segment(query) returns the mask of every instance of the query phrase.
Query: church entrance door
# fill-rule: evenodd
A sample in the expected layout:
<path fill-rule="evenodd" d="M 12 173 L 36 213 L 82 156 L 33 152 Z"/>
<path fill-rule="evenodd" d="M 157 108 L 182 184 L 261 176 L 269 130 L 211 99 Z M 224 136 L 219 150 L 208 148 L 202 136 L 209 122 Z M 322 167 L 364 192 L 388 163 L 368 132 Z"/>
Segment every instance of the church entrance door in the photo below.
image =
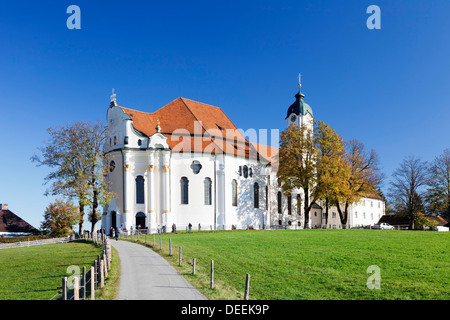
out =
<path fill-rule="evenodd" d="M 146 227 L 145 221 L 146 223 L 146 218 L 145 214 L 142 212 L 138 212 L 136 215 L 136 228 L 138 228 L 142 229 Z"/>
<path fill-rule="evenodd" d="M 117 212 L 113 211 L 111 213 L 111 225 L 113 229 L 115 229 L 117 225 L 116 220 L 116 213 Z"/>

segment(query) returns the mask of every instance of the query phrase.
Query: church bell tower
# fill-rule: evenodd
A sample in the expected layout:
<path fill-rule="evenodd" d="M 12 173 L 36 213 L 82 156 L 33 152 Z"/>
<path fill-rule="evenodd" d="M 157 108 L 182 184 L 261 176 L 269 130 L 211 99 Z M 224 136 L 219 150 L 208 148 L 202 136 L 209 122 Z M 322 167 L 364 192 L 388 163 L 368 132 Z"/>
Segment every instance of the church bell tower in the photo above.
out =
<path fill-rule="evenodd" d="M 301 91 L 301 76 L 299 73 L 299 85 L 298 83 L 299 91 L 295 96 L 296 100 L 288 109 L 286 118 L 287 122 L 287 126 L 294 124 L 298 126 L 307 125 L 312 131 L 313 127 L 313 114 L 312 109 L 304 100 L 305 95 Z"/>

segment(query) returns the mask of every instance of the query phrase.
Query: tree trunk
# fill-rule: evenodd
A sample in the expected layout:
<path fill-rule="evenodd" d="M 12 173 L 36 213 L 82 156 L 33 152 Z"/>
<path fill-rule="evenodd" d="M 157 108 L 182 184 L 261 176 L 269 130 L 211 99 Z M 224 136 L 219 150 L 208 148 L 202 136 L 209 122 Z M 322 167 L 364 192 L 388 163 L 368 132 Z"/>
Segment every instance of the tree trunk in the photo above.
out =
<path fill-rule="evenodd" d="M 346 229 L 347 225 L 348 215 L 348 206 L 349 206 L 348 202 L 345 202 L 344 211 L 342 211 L 340 205 L 338 201 L 336 206 L 340 217 L 341 224 L 343 229 Z"/>
<path fill-rule="evenodd" d="M 304 189 L 305 197 L 304 206 L 305 220 L 304 225 L 304 229 L 308 229 L 310 228 L 309 223 L 309 213 L 310 209 L 309 202 L 309 189 L 308 187 Z"/>
<path fill-rule="evenodd" d="M 79 236 L 81 236 L 83 234 L 84 230 L 84 216 L 85 214 L 83 201 L 80 198 L 79 203 L 79 212 L 80 217 L 79 224 Z"/>
<path fill-rule="evenodd" d="M 94 233 L 96 229 L 96 225 L 99 219 L 98 218 L 97 209 L 98 211 L 98 192 L 94 185 L 93 196 L 92 208 L 91 219 L 91 224 L 92 224 L 91 228 L 91 232 Z"/>
<path fill-rule="evenodd" d="M 325 207 L 326 205 L 325 216 L 325 225 L 326 227 L 328 226 L 328 222 L 329 206 L 329 199 L 330 198 L 326 197 L 326 202 Z"/>

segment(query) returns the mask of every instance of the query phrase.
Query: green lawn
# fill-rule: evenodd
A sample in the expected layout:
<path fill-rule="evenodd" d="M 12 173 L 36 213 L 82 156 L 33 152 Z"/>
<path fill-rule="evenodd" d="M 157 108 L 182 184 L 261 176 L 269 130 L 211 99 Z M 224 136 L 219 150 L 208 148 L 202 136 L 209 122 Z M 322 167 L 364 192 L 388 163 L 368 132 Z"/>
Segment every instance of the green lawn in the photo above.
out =
<path fill-rule="evenodd" d="M 67 267 L 74 265 L 79 266 L 81 271 L 83 266 L 89 269 L 93 262 L 102 251 L 102 246 L 96 247 L 93 244 L 80 242 L 68 243 L 16 248 L 0 249 L 0 300 L 49 300 L 61 290 L 62 278 L 72 274 L 67 274 Z"/>
<path fill-rule="evenodd" d="M 241 231 L 168 234 L 161 236 L 163 243 L 163 256 L 176 266 L 178 265 L 178 247 L 182 246 L 183 267 L 178 269 L 189 281 L 211 299 L 242 299 L 246 272 L 251 275 L 250 299 L 440 299 L 450 299 L 450 232 L 401 231 L 381 230 L 285 230 L 283 231 Z M 368 289 L 367 282 L 370 275 L 366 269 L 372 265 L 379 266 L 381 275 L 381 289 Z M 215 268 L 216 290 L 210 290 L 208 277 L 210 260 L 214 260 Z M 192 257 L 197 259 L 197 275 L 191 275 Z M 168 258 L 168 249 L 169 237 L 173 241 L 173 256 Z M 155 250 L 159 252 L 159 240 L 160 236 L 156 236 Z M 152 236 L 147 236 L 147 244 L 152 245 Z"/>

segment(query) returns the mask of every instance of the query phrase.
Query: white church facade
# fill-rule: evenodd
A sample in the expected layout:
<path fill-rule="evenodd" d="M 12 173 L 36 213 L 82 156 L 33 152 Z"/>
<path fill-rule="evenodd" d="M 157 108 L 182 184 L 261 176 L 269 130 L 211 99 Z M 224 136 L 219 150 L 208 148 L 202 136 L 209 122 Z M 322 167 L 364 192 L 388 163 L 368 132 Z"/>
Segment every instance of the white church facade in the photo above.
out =
<path fill-rule="evenodd" d="M 144 112 L 118 106 L 113 92 L 107 114 L 107 120 L 110 138 L 106 147 L 109 164 L 108 180 L 110 188 L 115 194 L 115 198 L 105 208 L 102 219 L 102 228 L 120 227 L 124 230 L 145 229 L 152 233 L 159 232 L 163 226 L 169 231 L 174 224 L 179 231 L 191 225 L 193 229 L 211 230 L 291 228 L 305 228 L 303 207 L 297 207 L 297 197 L 303 198 L 303 191 L 299 190 L 289 196 L 282 194 L 276 178 L 278 146 L 267 146 L 249 142 L 220 108 L 180 97 L 152 113 Z M 376 195 L 372 198 L 364 198 L 349 209 L 350 215 L 347 227 L 356 227 L 375 224 L 384 213 L 384 200 Z M 299 91 L 286 116 L 287 124 L 311 125 L 313 117 L 312 108 L 302 100 L 304 95 Z M 310 213 L 308 226 L 314 228 L 341 228 L 339 216 L 334 208 L 330 208 L 327 224 L 321 203 L 316 203 Z"/>

